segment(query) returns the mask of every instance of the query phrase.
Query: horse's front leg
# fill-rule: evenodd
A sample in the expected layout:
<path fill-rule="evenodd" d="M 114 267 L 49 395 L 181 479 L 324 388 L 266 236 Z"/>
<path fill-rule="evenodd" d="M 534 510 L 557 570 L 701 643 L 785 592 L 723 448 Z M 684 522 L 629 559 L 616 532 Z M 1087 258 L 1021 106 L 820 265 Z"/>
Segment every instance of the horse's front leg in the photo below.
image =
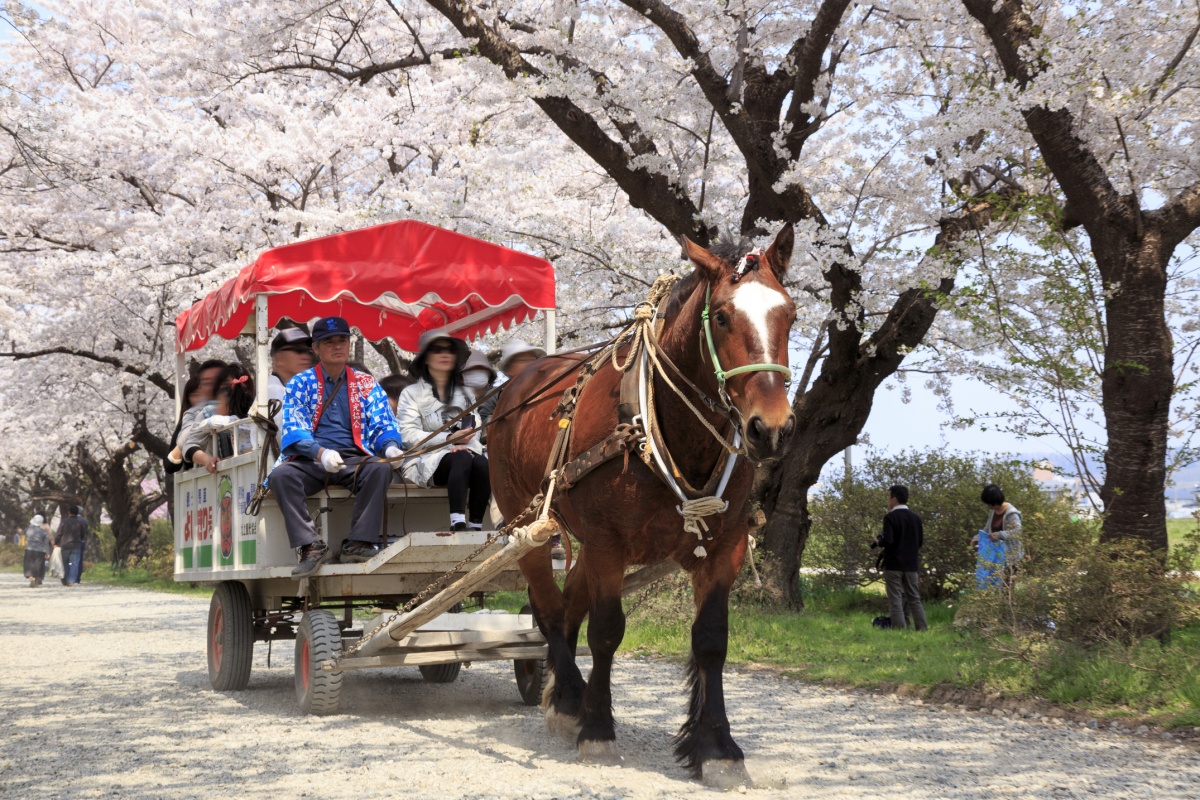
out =
<path fill-rule="evenodd" d="M 687 670 L 690 698 L 688 716 L 675 739 L 675 756 L 707 785 L 723 789 L 753 784 L 744 766 L 744 753 L 733 739 L 726 713 L 723 686 L 723 672 L 728 646 L 728 600 L 731 587 L 742 559 L 736 553 L 711 554 L 692 577 L 697 612 L 691 630 L 692 651 Z"/>
<path fill-rule="evenodd" d="M 625 616 L 622 605 L 621 591 L 623 580 L 623 566 L 619 558 L 603 558 L 592 552 L 585 563 L 578 565 L 590 567 L 587 577 L 590 599 L 587 637 L 593 660 L 593 667 L 584 693 L 580 732 L 577 740 L 578 758 L 585 763 L 613 764 L 620 761 L 615 739 L 615 726 L 612 709 L 611 672 L 615 653 L 623 638 L 625 629 Z"/>
<path fill-rule="evenodd" d="M 548 636 L 550 675 L 544 691 L 542 704 L 548 729 L 553 733 L 575 737 L 580 729 L 579 719 L 582 713 L 585 684 L 576 662 L 577 640 L 582 621 L 588 613 L 588 589 L 585 570 L 579 560 L 567 577 L 563 591 L 560 595 L 561 605 L 556 629 Z"/>

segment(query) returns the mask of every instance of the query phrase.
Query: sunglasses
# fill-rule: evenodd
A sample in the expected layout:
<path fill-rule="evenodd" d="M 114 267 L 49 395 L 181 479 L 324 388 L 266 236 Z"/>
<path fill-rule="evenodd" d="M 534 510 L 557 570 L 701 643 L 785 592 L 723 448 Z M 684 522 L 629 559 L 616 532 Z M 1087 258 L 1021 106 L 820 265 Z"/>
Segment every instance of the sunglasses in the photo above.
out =
<path fill-rule="evenodd" d="M 448 344 L 433 344 L 427 349 L 427 353 L 432 355 L 441 354 L 451 354 L 455 353 L 454 345 L 446 343 Z"/>
<path fill-rule="evenodd" d="M 309 355 L 312 352 L 310 348 L 297 346 L 299 347 L 284 347 L 280 348 L 275 352 L 285 352 Z"/>

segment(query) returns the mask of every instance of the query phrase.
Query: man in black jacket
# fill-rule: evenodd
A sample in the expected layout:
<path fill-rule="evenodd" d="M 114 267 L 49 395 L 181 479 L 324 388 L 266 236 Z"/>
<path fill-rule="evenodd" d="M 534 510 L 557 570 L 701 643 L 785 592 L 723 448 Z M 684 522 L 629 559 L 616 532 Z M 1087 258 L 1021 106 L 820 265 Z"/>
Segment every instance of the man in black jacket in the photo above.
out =
<path fill-rule="evenodd" d="M 906 486 L 896 485 L 889 489 L 888 505 L 890 510 L 884 517 L 882 531 L 872 542 L 872 547 L 883 547 L 882 562 L 892 628 L 906 628 L 906 616 L 911 615 L 916 631 L 928 630 L 918 585 L 919 551 L 923 544 L 923 528 L 921 518 L 906 506 L 909 494 Z"/>
<path fill-rule="evenodd" d="M 89 531 L 87 521 L 81 516 L 82 508 L 78 506 L 71 506 L 68 510 L 68 515 L 60 524 L 55 541 L 56 545 L 61 548 L 64 565 L 64 576 L 62 582 L 65 586 L 76 586 L 80 583 L 83 566 L 83 559 Z"/>

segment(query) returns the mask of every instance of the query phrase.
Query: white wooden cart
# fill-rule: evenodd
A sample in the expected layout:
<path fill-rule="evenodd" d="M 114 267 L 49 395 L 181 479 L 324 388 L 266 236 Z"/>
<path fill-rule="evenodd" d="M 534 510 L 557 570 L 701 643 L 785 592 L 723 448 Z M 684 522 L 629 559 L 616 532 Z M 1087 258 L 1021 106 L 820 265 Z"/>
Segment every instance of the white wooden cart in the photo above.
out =
<path fill-rule="evenodd" d="M 450 532 L 443 530 L 448 514 L 446 491 L 395 483 L 388 489 L 384 550 L 365 564 L 327 564 L 303 581 L 290 575 L 296 563 L 278 507 L 269 496 L 255 516 L 246 511 L 257 484 L 265 431 L 247 418 L 217 430 L 212 446 L 225 449 L 216 475 L 197 468 L 174 475 L 176 580 L 214 584 L 207 629 L 209 676 L 214 690 L 239 690 L 249 683 L 254 643 L 294 639 L 296 696 L 305 713 L 335 712 L 344 672 L 359 668 L 416 666 L 430 683 L 455 681 L 463 662 L 512 659 L 522 700 L 532 705 L 540 701 L 546 645 L 530 614 L 462 613 L 462 601 L 496 591 L 526 589 L 515 559 L 549 539 L 546 529 L 495 538 L 492 531 Z M 268 250 L 237 276 L 182 313 L 177 320 L 177 402 L 181 400 L 188 353 L 203 347 L 211 337 L 253 336 L 257 353 L 256 410 L 266 416 L 270 329 L 282 318 L 304 323 L 328 314 L 342 316 L 370 342 L 389 338 L 411 352 L 422 330 L 441 328 L 467 339 L 543 315 L 546 349 L 552 352 L 555 340 L 554 275 L 551 263 L 524 253 L 417 222 L 401 221 Z M 333 488 L 309 499 L 310 512 L 328 546 L 337 552 L 349 528 L 353 500 L 345 489 Z"/>

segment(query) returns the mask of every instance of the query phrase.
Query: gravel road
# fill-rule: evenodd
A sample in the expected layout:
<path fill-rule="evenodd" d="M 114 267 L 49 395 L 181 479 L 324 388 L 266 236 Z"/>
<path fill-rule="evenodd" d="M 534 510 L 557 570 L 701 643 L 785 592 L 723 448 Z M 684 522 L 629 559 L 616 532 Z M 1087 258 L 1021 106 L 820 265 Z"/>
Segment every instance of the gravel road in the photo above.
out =
<path fill-rule="evenodd" d="M 475 664 L 453 685 L 425 685 L 415 669 L 358 671 L 347 676 L 340 715 L 323 718 L 300 717 L 293 699 L 291 642 L 276 645 L 270 669 L 260 645 L 248 691 L 218 694 L 208 688 L 204 647 L 207 599 L 96 586 L 28 588 L 16 573 L 1 573 L 0 583 L 0 798 L 174 798 L 207 797 L 328 798 L 682 798 L 713 793 L 694 782 L 671 760 L 670 739 L 682 719 L 680 667 L 644 659 L 621 659 L 615 672 L 616 715 L 625 764 L 611 769 L 576 764 L 573 744 L 547 733 L 539 711 L 520 704 L 510 664 Z M 1054 798 L 1078 796 L 1200 798 L 1200 753 L 1186 747 L 1060 725 L 1049 725 L 915 705 L 910 701 L 823 689 L 760 673 L 731 673 L 726 682 L 734 729 L 757 785 L 745 793 L 758 798 Z"/>

